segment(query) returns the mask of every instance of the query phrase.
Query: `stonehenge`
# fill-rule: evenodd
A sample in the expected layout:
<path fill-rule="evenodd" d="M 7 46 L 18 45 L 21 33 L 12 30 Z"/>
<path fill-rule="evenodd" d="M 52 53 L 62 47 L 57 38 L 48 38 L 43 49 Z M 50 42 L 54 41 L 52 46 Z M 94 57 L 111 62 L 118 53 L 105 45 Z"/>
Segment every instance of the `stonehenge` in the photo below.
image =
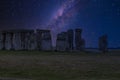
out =
<path fill-rule="evenodd" d="M 22 30 L 8 30 L 0 31 L 0 50 L 51 50 L 52 47 L 51 38 L 50 30 L 36 30 L 36 32 L 33 30 L 28 30 L 22 29 L 24 30 L 20 29 Z"/>
<path fill-rule="evenodd" d="M 56 50 L 63 51 L 81 51 L 85 49 L 85 41 L 82 37 L 81 32 L 82 34 L 82 30 L 81 29 L 77 29 L 73 30 L 71 29 L 65 32 L 61 32 L 61 33 L 57 35 L 57 41 L 55 42 L 57 42 L 56 46 Z"/>
<path fill-rule="evenodd" d="M 39 29 L 33 30 L 23 29 L 19 29 L 17 30 L 4 30 L 0 31 L 0 50 L 36 50 L 49 51 L 53 50 L 51 32 L 50 30 L 43 30 Z M 82 29 L 70 29 L 65 32 L 62 32 L 58 34 L 57 35 L 55 50 L 60 51 L 84 51 L 85 49 L 85 41 L 82 37 Z M 99 48 L 100 51 L 104 52 L 108 51 L 107 46 L 108 48 L 107 35 L 104 35 L 100 37 L 99 40 L 98 44 Z"/>
<path fill-rule="evenodd" d="M 19 30 L 6 30 L 0 31 L 0 50 L 39 50 L 48 51 L 52 50 L 53 47 L 52 44 L 51 31 L 49 30 L 43 30 L 39 29 L 33 30 L 21 29 L 17 29 Z M 81 29 L 77 29 L 73 30 L 71 29 L 65 32 L 62 32 L 57 35 L 56 46 L 56 50 L 61 51 L 66 51 L 70 50 L 68 51 L 75 50 L 81 50 L 83 48 L 82 44 L 83 46 L 84 41 L 81 37 L 82 30 Z"/>

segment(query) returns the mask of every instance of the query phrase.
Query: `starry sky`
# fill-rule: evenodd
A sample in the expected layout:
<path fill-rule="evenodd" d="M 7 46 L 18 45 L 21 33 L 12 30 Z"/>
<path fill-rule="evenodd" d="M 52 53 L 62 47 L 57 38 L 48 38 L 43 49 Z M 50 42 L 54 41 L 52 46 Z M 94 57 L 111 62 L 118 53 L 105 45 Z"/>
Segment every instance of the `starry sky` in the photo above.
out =
<path fill-rule="evenodd" d="M 97 47 L 98 45 L 98 39 L 100 36 L 105 34 L 108 35 L 108 39 L 109 47 L 115 48 L 120 47 L 120 4 L 120 0 L 0 0 L 0 30 L 9 29 L 38 29 L 36 28 L 43 29 L 50 29 L 54 35 L 62 31 L 67 31 L 65 30 L 79 28 L 83 29 L 82 37 L 85 39 L 87 48 L 88 47 Z"/>

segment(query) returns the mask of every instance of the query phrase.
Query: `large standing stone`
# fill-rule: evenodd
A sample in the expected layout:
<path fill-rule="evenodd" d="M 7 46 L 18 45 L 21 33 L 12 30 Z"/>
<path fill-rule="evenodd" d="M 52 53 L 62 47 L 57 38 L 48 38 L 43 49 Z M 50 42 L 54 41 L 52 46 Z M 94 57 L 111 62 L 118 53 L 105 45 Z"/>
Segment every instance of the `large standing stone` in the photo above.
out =
<path fill-rule="evenodd" d="M 22 30 L 20 31 L 21 35 L 21 44 L 22 50 L 35 50 L 36 48 L 36 37 L 34 31 L 35 30 Z"/>
<path fill-rule="evenodd" d="M 82 48 L 82 40 L 81 36 L 82 30 L 80 29 L 75 29 L 75 46 L 76 50 L 81 50 Z"/>
<path fill-rule="evenodd" d="M 7 50 L 11 50 L 12 46 L 13 46 L 12 43 L 12 34 L 9 30 L 7 31 L 3 30 L 5 31 L 1 31 L 0 34 L 0 49 Z"/>
<path fill-rule="evenodd" d="M 74 31 L 71 29 L 67 31 L 67 38 L 68 46 L 68 50 L 73 50 L 73 43 L 74 39 L 73 41 L 74 37 Z"/>
<path fill-rule="evenodd" d="M 109 51 L 108 50 L 108 46 L 107 35 L 104 35 L 100 37 L 99 40 L 99 50 L 103 52 Z"/>
<path fill-rule="evenodd" d="M 37 46 L 38 50 L 48 50 L 46 51 L 51 50 L 52 50 L 52 43 L 51 34 L 50 30 L 37 30 Z"/>
<path fill-rule="evenodd" d="M 35 40 L 36 36 L 34 35 L 34 33 L 35 35 L 34 30 L 14 30 L 13 33 L 14 34 L 13 39 L 13 46 L 15 50 L 34 50 L 36 47 L 35 41 L 36 39 Z"/>
<path fill-rule="evenodd" d="M 1 50 L 5 48 L 5 35 L 1 30 L 0 35 L 0 50 Z"/>
<path fill-rule="evenodd" d="M 21 35 L 20 31 L 16 30 L 14 30 L 13 33 L 13 49 L 16 50 L 22 50 L 21 41 Z"/>
<path fill-rule="evenodd" d="M 28 38 L 28 50 L 36 50 L 36 46 L 37 48 L 36 43 L 36 35 L 33 30 L 31 31 L 30 32 L 27 36 Z"/>
<path fill-rule="evenodd" d="M 41 50 L 41 46 L 42 34 L 42 30 L 36 30 L 36 39 L 37 45 L 36 49 L 39 50 Z"/>
<path fill-rule="evenodd" d="M 67 32 L 63 32 L 57 35 L 56 47 L 57 51 L 66 51 L 67 47 Z"/>
<path fill-rule="evenodd" d="M 12 36 L 11 32 L 7 31 L 6 30 L 6 34 L 5 38 L 6 36 L 5 45 L 5 49 L 7 50 L 11 50 L 12 46 Z"/>

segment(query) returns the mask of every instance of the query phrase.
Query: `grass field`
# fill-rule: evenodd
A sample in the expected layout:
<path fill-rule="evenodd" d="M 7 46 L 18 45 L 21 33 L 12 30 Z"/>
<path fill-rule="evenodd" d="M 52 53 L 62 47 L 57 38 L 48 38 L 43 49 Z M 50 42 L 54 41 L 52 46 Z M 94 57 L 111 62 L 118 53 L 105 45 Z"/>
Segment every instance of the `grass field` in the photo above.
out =
<path fill-rule="evenodd" d="M 120 56 L 118 55 L 107 55 L 110 53 L 102 54 L 91 54 L 90 52 L 84 53 L 86 52 L 79 53 L 81 52 L 49 52 L 31 51 L 0 51 L 0 77 L 11 78 L 23 78 L 35 80 L 120 80 Z M 113 51 L 112 54 L 114 53 Z M 117 53 L 119 53 L 118 51 Z"/>

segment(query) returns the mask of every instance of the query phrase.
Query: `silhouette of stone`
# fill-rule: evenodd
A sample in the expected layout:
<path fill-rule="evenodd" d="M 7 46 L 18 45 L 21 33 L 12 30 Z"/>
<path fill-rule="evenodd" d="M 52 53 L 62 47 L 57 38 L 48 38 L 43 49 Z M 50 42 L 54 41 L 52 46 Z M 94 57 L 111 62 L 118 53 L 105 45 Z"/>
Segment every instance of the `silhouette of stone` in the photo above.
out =
<path fill-rule="evenodd" d="M 35 49 L 44 50 L 51 50 L 52 46 L 52 44 L 50 30 L 37 30 L 37 33 L 34 32 L 34 30 L 28 30 L 22 29 L 20 30 L 8 30 L 0 31 L 0 49 L 3 50 L 37 50 Z"/>
<path fill-rule="evenodd" d="M 57 35 L 56 48 L 57 51 L 66 51 L 67 47 L 67 32 L 63 32 Z"/>
<path fill-rule="evenodd" d="M 68 46 L 68 50 L 73 50 L 73 46 L 74 36 L 74 31 L 71 29 L 67 31 L 67 38 Z"/>
<path fill-rule="evenodd" d="M 51 34 L 50 30 L 37 30 L 37 49 L 40 50 L 52 50 L 52 43 Z"/>
<path fill-rule="evenodd" d="M 0 49 L 3 50 L 5 49 L 5 45 L 6 35 L 6 33 L 2 31 L 0 33 Z"/>
<path fill-rule="evenodd" d="M 36 31 L 32 30 L 22 29 L 18 29 L 20 30 L 8 30 L 0 31 L 0 49 L 3 50 L 43 50 L 47 51 L 48 50 L 52 50 L 52 46 L 51 31 L 49 30 L 43 30 L 37 29 Z M 74 34 L 74 30 L 71 29 L 66 32 L 63 32 L 57 35 L 56 48 L 56 49 L 60 51 L 64 51 L 68 50 L 69 51 L 74 50 L 74 43 L 75 45 L 76 50 L 83 50 L 85 46 L 85 40 L 81 38 L 81 36 L 82 30 L 80 29 L 75 29 L 75 36 Z"/>
<path fill-rule="evenodd" d="M 82 38 L 81 41 L 81 47 L 80 47 L 83 52 L 85 49 L 85 39 Z"/>
<path fill-rule="evenodd" d="M 100 37 L 99 40 L 99 50 L 103 52 L 107 52 L 109 50 L 107 49 L 108 47 L 107 35 L 104 35 Z"/>
<path fill-rule="evenodd" d="M 82 40 L 81 36 L 82 30 L 80 29 L 75 29 L 75 44 L 76 48 L 75 46 L 76 50 L 81 50 L 81 38 Z"/>
<path fill-rule="evenodd" d="M 5 31 L 1 31 L 0 36 L 0 42 L 1 46 L 0 49 L 11 50 L 31 50 L 33 47 L 33 45 L 31 45 L 31 38 L 35 36 L 32 36 L 33 33 L 34 35 L 34 30 L 7 30 Z"/>
<path fill-rule="evenodd" d="M 82 29 L 75 29 L 75 49 L 78 50 L 84 50 L 85 46 L 85 41 L 86 40 L 82 39 Z"/>

